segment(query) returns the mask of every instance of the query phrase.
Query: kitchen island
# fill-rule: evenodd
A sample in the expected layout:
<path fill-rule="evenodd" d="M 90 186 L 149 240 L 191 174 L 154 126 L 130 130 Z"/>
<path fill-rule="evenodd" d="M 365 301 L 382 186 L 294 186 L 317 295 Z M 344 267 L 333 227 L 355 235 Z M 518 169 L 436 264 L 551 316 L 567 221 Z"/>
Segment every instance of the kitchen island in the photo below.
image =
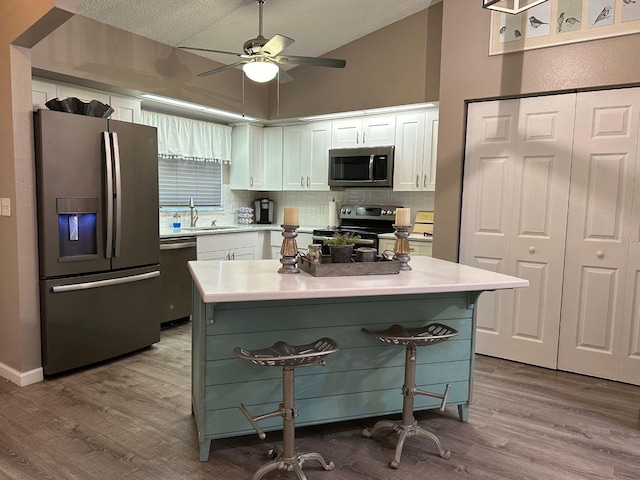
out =
<path fill-rule="evenodd" d="M 207 461 L 212 439 L 255 433 L 237 406 L 243 402 L 253 414 L 276 410 L 282 400 L 281 369 L 254 365 L 233 356 L 232 349 L 237 346 L 249 349 L 265 348 L 280 340 L 293 344 L 305 344 L 325 336 L 332 337 L 340 346 L 340 350 L 327 358 L 326 366 L 308 366 L 296 371 L 296 405 L 299 414 L 295 423 L 300 426 L 401 412 L 405 351 L 403 347 L 386 345 L 361 332 L 361 328 L 382 329 L 398 322 L 410 328 L 437 321 L 457 329 L 461 334 L 448 341 L 418 350 L 416 379 L 419 388 L 432 391 L 443 391 L 447 383 L 452 384 L 447 405 L 457 406 L 460 419 L 466 421 L 472 392 L 475 328 L 475 306 L 482 291 L 526 287 L 526 280 L 427 257 L 416 257 L 409 262 L 413 270 L 397 274 L 335 277 L 315 277 L 305 272 L 297 274 L 278 274 L 279 260 L 264 260 L 237 262 L 199 261 L 188 262 L 193 282 L 192 404 L 198 430 L 201 461 Z M 439 407 L 438 399 L 422 396 L 415 401 L 415 411 Z M 259 423 L 265 431 L 281 429 L 281 419 L 277 417 Z"/>

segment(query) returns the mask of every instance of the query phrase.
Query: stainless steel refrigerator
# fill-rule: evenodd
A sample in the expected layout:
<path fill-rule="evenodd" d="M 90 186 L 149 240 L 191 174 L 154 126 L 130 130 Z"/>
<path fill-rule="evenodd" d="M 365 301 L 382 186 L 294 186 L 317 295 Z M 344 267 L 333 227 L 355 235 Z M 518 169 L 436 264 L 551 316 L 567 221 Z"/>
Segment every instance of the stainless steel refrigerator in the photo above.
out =
<path fill-rule="evenodd" d="M 40 110 L 35 113 L 35 122 L 41 324 L 43 369 L 45 375 L 56 374 L 105 360 L 149 346 L 160 339 L 159 314 L 159 237 L 157 155 L 157 133 L 154 127 L 61 112 Z"/>

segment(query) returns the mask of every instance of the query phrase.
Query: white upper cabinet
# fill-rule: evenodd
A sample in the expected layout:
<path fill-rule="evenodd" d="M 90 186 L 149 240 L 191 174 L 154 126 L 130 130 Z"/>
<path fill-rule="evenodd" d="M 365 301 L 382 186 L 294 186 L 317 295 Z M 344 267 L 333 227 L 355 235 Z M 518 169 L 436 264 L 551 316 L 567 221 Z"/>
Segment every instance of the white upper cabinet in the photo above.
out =
<path fill-rule="evenodd" d="M 230 188 L 246 190 L 261 189 L 264 183 L 263 144 L 263 126 L 246 123 L 235 126 L 232 135 L 232 161 L 230 171 Z"/>
<path fill-rule="evenodd" d="M 74 97 L 79 99 L 84 102 L 89 102 L 93 100 L 99 101 L 112 107 L 114 111 L 109 117 L 109 119 L 138 123 L 141 121 L 141 107 L 140 100 L 130 97 L 114 95 L 96 90 L 84 88 L 69 84 L 60 84 L 37 79 L 32 80 L 32 97 L 34 110 L 41 109 L 46 109 L 45 103 L 50 100 L 57 97 L 62 100 L 68 97 Z"/>
<path fill-rule="evenodd" d="M 274 127 L 265 127 L 263 130 L 263 180 L 261 185 L 254 184 L 254 189 L 259 189 L 269 191 L 277 191 L 282 190 L 283 180 L 282 174 L 283 156 L 283 126 L 276 126 Z"/>
<path fill-rule="evenodd" d="M 373 116 L 357 117 L 341 120 L 332 121 L 331 148 L 344 148 L 361 147 L 393 145 L 395 134 L 395 116 L 392 115 L 388 116 Z"/>
<path fill-rule="evenodd" d="M 398 191 L 435 191 L 435 180 L 438 124 L 438 109 L 396 115 L 395 142 L 394 179 L 393 190 Z"/>
<path fill-rule="evenodd" d="M 284 127 L 283 168 L 283 190 L 329 190 L 328 181 L 328 151 L 330 147 L 331 122 L 319 122 L 318 123 L 294 125 Z"/>

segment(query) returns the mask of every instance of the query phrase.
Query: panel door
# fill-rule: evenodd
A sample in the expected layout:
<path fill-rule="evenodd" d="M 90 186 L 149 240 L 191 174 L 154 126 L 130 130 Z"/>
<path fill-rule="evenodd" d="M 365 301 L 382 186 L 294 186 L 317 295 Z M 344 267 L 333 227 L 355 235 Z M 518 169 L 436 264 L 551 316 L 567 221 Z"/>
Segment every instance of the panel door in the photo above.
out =
<path fill-rule="evenodd" d="M 425 155 L 425 131 L 426 121 L 424 112 L 418 112 L 400 115 L 396 116 L 396 128 L 394 162 L 394 178 L 393 187 L 394 191 L 421 191 L 422 167 L 423 159 Z"/>
<path fill-rule="evenodd" d="M 491 102 L 473 103 L 468 106 L 468 118 L 460 244 L 460 262 L 479 268 L 501 273 L 508 273 L 509 267 L 513 186 L 513 165 L 515 161 L 517 141 L 518 109 L 518 100 L 504 100 Z M 505 309 L 506 302 L 503 298 L 507 291 L 484 292 L 479 299 L 477 310 L 477 329 L 476 352 L 502 357 L 506 315 Z"/>
<path fill-rule="evenodd" d="M 514 161 L 510 249 L 508 273 L 529 280 L 529 288 L 512 290 L 504 297 L 507 303 L 505 309 L 507 316 L 503 338 L 504 358 L 556 369 L 560 321 L 570 172 L 576 95 L 570 94 L 521 99 L 519 108 L 517 152 Z"/>
<path fill-rule="evenodd" d="M 306 129 L 305 125 L 284 126 L 283 163 L 283 190 L 301 190 L 305 189 L 306 183 L 307 169 L 305 160 L 306 138 Z"/>
<path fill-rule="evenodd" d="M 263 186 L 264 190 L 271 191 L 275 191 L 282 190 L 282 169 L 283 147 L 283 127 L 279 126 L 269 127 L 264 128 L 263 163 L 263 173 L 264 179 Z"/>
<path fill-rule="evenodd" d="M 636 167 L 634 191 L 634 198 L 631 217 L 631 231 L 629 237 L 629 249 L 628 253 L 625 298 L 622 323 L 622 339 L 620 347 L 620 354 L 618 380 L 640 386 L 640 151 L 636 157 Z"/>
<path fill-rule="evenodd" d="M 566 222 L 575 104 L 575 94 L 558 96 L 494 102 L 470 105 L 469 113 L 461 243 L 461 261 L 475 266 L 525 278 L 530 282 L 529 288 L 481 295 L 478 309 L 477 352 L 551 368 L 557 366 L 557 346 L 560 317 Z"/>
<path fill-rule="evenodd" d="M 310 190 L 329 190 L 328 179 L 329 160 L 328 152 L 330 148 L 331 134 L 331 122 L 321 122 L 308 125 L 309 159 L 308 181 L 307 186 Z"/>
<path fill-rule="evenodd" d="M 640 97 L 640 89 L 624 89 L 580 94 L 577 101 L 574 152 L 571 174 L 571 184 L 561 328 L 559 350 L 559 369 L 613 379 L 618 375 L 627 273 L 636 267 L 627 268 L 632 201 L 637 150 L 637 138 Z"/>
<path fill-rule="evenodd" d="M 362 121 L 362 144 L 367 147 L 392 145 L 394 144 L 395 128 L 395 116 L 374 116 L 372 117 L 364 117 Z"/>
<path fill-rule="evenodd" d="M 435 191 L 437 162 L 438 135 L 439 121 L 439 111 L 434 109 L 427 112 L 426 117 L 425 153 L 423 164 L 423 181 L 422 188 L 426 191 Z"/>

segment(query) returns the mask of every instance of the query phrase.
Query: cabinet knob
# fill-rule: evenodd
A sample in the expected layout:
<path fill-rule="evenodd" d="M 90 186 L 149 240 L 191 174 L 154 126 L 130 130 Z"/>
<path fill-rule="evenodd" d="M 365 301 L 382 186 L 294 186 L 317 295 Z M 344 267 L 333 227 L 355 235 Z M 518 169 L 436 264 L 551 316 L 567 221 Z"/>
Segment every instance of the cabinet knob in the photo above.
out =
<path fill-rule="evenodd" d="M 416 181 L 415 184 L 416 188 L 419 188 L 419 176 L 417 173 L 416 177 Z"/>
<path fill-rule="evenodd" d="M 423 188 L 426 188 L 428 183 L 428 175 L 426 174 L 424 175 Z"/>
<path fill-rule="evenodd" d="M 530 254 L 534 254 L 536 252 L 536 248 L 534 246 L 530 246 L 529 249 L 528 248 Z"/>
<path fill-rule="evenodd" d="M 598 251 L 597 250 L 596 255 L 599 258 L 603 258 L 604 256 L 604 252 L 602 251 Z"/>
<path fill-rule="evenodd" d="M 304 177 L 301 177 L 301 183 L 300 181 L 301 188 L 304 188 Z"/>
<path fill-rule="evenodd" d="M 250 178 L 250 187 L 253 187 L 254 183 L 252 175 Z"/>
<path fill-rule="evenodd" d="M 306 184 L 307 188 L 310 188 L 310 178 L 311 177 L 307 176 Z"/>

